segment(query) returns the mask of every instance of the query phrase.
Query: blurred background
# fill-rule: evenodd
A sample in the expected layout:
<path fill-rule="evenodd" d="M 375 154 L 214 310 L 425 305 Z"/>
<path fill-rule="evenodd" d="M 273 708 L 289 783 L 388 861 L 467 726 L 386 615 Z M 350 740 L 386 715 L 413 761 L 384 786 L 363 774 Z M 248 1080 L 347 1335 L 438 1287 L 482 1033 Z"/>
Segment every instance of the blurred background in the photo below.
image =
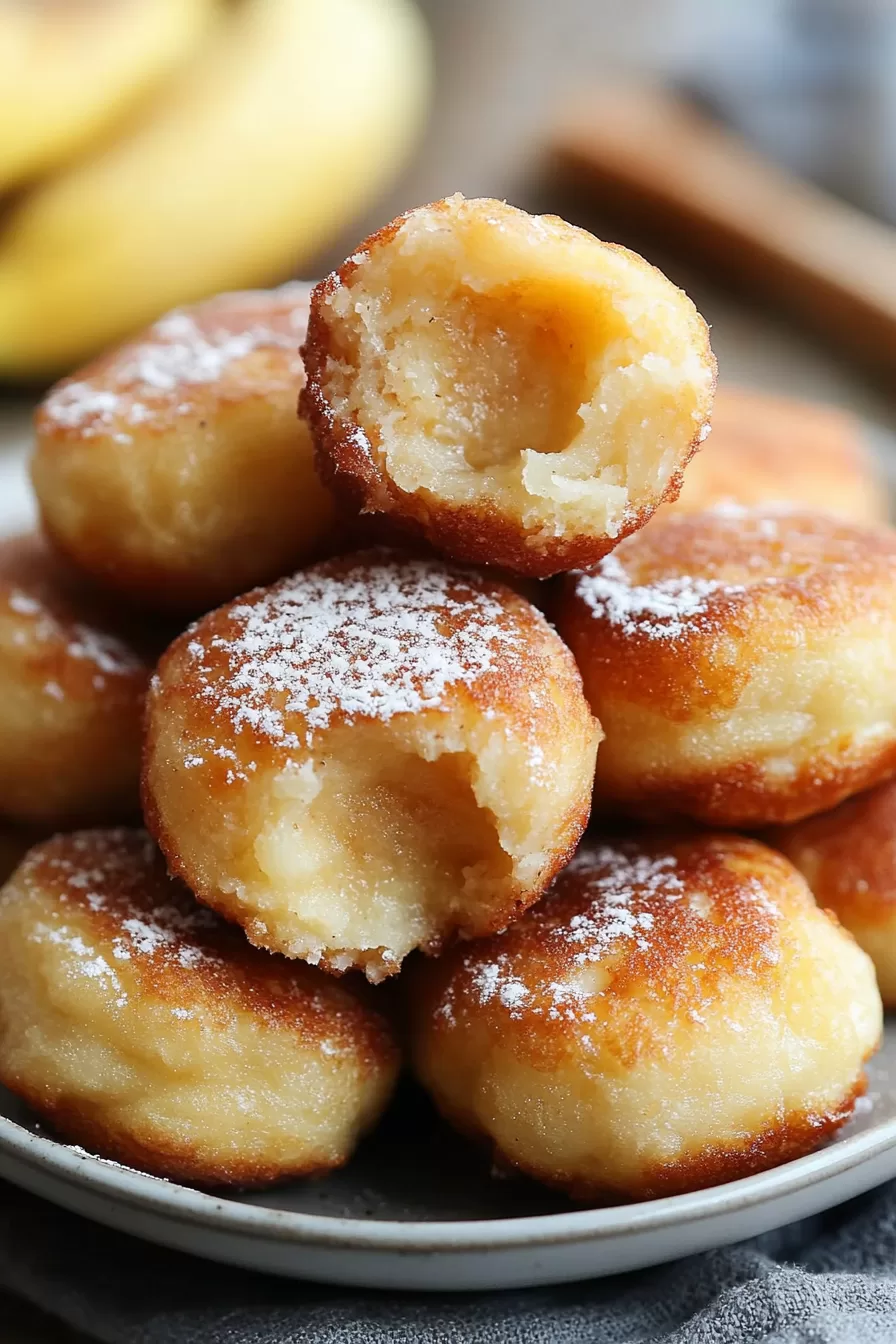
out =
<path fill-rule="evenodd" d="M 714 341 L 725 378 L 852 405 L 879 427 L 893 427 L 892 388 L 896 351 L 896 0 L 462 0 L 78 0 L 0 0 L 0 366 L 7 430 L 36 390 L 175 305 L 217 291 L 318 275 L 342 258 L 362 235 L 404 208 L 456 191 L 500 196 L 532 209 L 553 210 L 642 251 L 687 288 L 714 326 Z"/>

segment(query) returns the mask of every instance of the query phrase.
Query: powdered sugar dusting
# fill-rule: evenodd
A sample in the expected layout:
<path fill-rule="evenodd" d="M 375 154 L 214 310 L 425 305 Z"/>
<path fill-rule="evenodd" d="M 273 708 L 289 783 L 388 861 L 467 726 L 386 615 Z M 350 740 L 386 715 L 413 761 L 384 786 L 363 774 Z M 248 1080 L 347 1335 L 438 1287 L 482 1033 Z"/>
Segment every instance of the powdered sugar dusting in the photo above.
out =
<path fill-rule="evenodd" d="M 119 992 L 121 987 L 117 976 L 105 958 L 88 945 L 81 936 L 66 926 L 51 926 L 38 922 L 34 927 L 31 934 L 31 940 L 37 942 L 44 940 L 52 944 L 66 947 L 79 959 L 78 972 L 89 979 L 108 979 Z"/>
<path fill-rule="evenodd" d="M 120 399 L 115 392 L 95 387 L 85 381 L 75 381 L 63 385 L 51 393 L 44 404 L 47 412 L 56 423 L 65 428 L 79 428 L 88 421 L 97 421 L 103 424 L 111 423 L 119 409 Z"/>
<path fill-rule="evenodd" d="M 496 998 L 508 1008 L 522 1007 L 530 998 L 530 993 L 523 981 L 509 970 L 509 960 L 500 956 L 494 961 L 478 968 L 473 975 L 473 987 L 481 1003 L 488 1003 L 492 998 Z"/>
<path fill-rule="evenodd" d="M 539 920 L 545 947 L 552 955 L 544 959 L 546 968 L 559 951 L 565 970 L 560 979 L 532 982 L 530 960 L 526 958 L 529 981 L 523 979 L 513 952 L 500 952 L 487 962 L 480 962 L 475 948 L 466 958 L 470 970 L 469 991 L 478 1004 L 498 1003 L 514 1018 L 530 1013 L 553 1020 L 565 1018 L 587 1023 L 595 1020 L 586 1005 L 596 988 L 588 979 L 588 969 L 613 954 L 621 944 L 647 951 L 656 915 L 644 906 L 655 899 L 679 902 L 687 895 L 674 855 L 651 856 L 609 846 L 581 849 L 565 872 L 585 881 L 586 901 L 582 909 L 565 921 L 551 916 L 549 907 L 526 916 L 527 921 Z M 455 985 L 451 985 L 436 1014 L 450 1024 L 456 1020 Z"/>
<path fill-rule="evenodd" d="M 670 930 L 676 929 L 672 942 L 682 959 L 677 969 L 688 988 L 669 991 L 692 1021 L 700 1023 L 701 981 L 709 962 L 717 962 L 731 973 L 733 948 L 738 941 L 744 946 L 744 927 L 729 924 L 731 908 L 718 905 L 719 861 L 711 862 L 703 878 L 691 858 L 680 862 L 676 853 L 623 843 L 583 846 L 543 902 L 500 937 L 487 961 L 475 944 L 463 957 L 466 976 L 452 977 L 435 1015 L 452 1026 L 466 1004 L 496 1006 L 512 1018 L 532 1017 L 587 1025 L 597 1020 L 600 1001 L 613 986 L 616 971 L 631 964 L 631 957 L 647 954 L 642 966 L 649 987 L 655 974 L 668 975 L 670 970 L 656 971 L 670 955 Z M 775 965 L 781 953 L 771 933 L 781 915 L 758 876 L 731 877 L 749 929 L 756 965 Z M 697 959 L 680 949 L 700 949 Z M 708 995 L 717 993 L 710 978 Z"/>
<path fill-rule="evenodd" d="M 653 896 L 677 902 L 685 895 L 685 885 L 676 872 L 677 862 L 672 854 L 656 856 L 629 852 L 609 846 L 580 851 L 570 866 L 570 873 L 586 876 L 588 893 L 594 895 L 590 905 L 584 912 L 571 917 L 567 927 L 555 930 L 557 938 L 577 948 L 572 961 L 578 966 L 602 959 L 621 938 L 631 939 L 642 951 L 648 947 L 647 935 L 654 927 L 654 914 L 639 907 Z"/>
<path fill-rule="evenodd" d="M 141 659 L 125 644 L 113 636 L 77 621 L 72 627 L 67 646 L 69 656 L 89 662 L 105 674 L 118 675 L 134 671 L 142 666 Z"/>
<path fill-rule="evenodd" d="M 18 589 L 14 589 L 8 594 L 7 603 L 9 609 L 17 615 L 29 616 L 41 614 L 41 605 L 38 600 Z"/>
<path fill-rule="evenodd" d="M 184 945 L 184 939 L 214 924 L 201 909 L 186 912 L 178 906 L 162 904 L 154 907 L 150 913 L 133 914 L 121 922 L 122 935 L 116 939 L 116 955 L 123 954 L 122 959 L 137 956 L 151 957 L 163 950 L 172 952 L 179 964 L 186 967 L 195 965 L 200 961 L 212 959 L 206 949 L 196 945 Z"/>
<path fill-rule="evenodd" d="M 0 903 L 21 901 L 23 893 L 38 895 L 39 905 L 22 912 L 27 919 L 27 935 L 33 942 L 65 950 L 50 968 L 54 977 L 95 982 L 104 992 L 104 1006 L 163 1009 L 180 1022 L 197 1021 L 205 1032 L 229 1031 L 235 1011 L 256 1015 L 291 1034 L 298 1048 L 312 1047 L 331 1057 L 355 1055 L 359 1045 L 357 1004 L 325 974 L 309 981 L 307 969 L 251 948 L 238 932 L 212 910 L 197 903 L 180 881 L 168 877 L 161 855 L 146 832 L 124 828 L 59 835 L 31 850 L 17 870 L 16 881 L 0 892 Z"/>
<path fill-rule="evenodd" d="M 81 621 L 64 619 L 53 611 L 49 605 L 22 589 L 15 587 L 8 590 L 5 597 L 8 610 L 29 622 L 27 629 L 17 632 L 22 637 L 15 642 L 62 646 L 67 657 L 87 663 L 96 673 L 94 683 L 97 689 L 102 689 L 106 678 L 130 675 L 144 667 L 141 659 L 122 639 Z M 45 693 L 56 699 L 64 698 L 64 690 L 55 680 L 48 680 L 44 687 Z"/>
<path fill-rule="evenodd" d="M 576 581 L 576 593 L 595 616 L 605 619 L 628 634 L 644 634 L 653 639 L 675 639 L 685 633 L 691 621 L 708 613 L 708 599 L 720 592 L 731 593 L 743 591 L 742 587 L 724 584 L 720 581 L 682 575 L 659 580 L 650 585 L 634 585 L 617 555 L 610 553 L 593 571 L 581 574 Z"/>
<path fill-rule="evenodd" d="M 293 348 L 295 338 L 283 335 L 262 324 L 254 324 L 244 331 L 232 333 L 224 329 L 205 334 L 188 313 L 175 311 L 160 320 L 151 331 L 155 339 L 136 347 L 131 358 L 119 370 L 117 380 L 121 386 L 170 391 L 182 385 L 212 383 L 219 379 L 228 365 L 258 349 L 266 347 Z"/>
<path fill-rule="evenodd" d="M 202 936 L 220 923 L 209 909 L 181 901 L 160 899 L 150 904 L 146 898 L 152 889 L 151 868 L 157 861 L 157 852 L 148 835 L 123 830 L 86 832 L 64 837 L 64 844 L 37 852 L 42 882 L 56 892 L 64 916 L 56 923 L 36 922 L 30 935 L 34 942 L 44 941 L 64 948 L 70 954 L 69 973 L 105 983 L 115 992 L 115 1006 L 123 1007 L 129 1000 L 116 968 L 135 959 L 161 959 L 188 968 L 204 962 L 220 961 Z M 91 939 L 88 930 L 77 928 L 65 918 L 65 907 L 71 902 L 74 921 L 77 909 L 85 906 L 95 914 L 109 913 L 111 891 L 119 931 L 108 941 Z"/>
<path fill-rule="evenodd" d="M 307 287 L 296 283 L 271 292 L 251 292 L 243 296 L 225 296 L 227 306 L 237 308 L 239 298 L 244 296 L 246 309 L 256 317 L 273 298 L 279 301 L 269 321 L 257 320 L 237 331 L 223 322 L 218 326 L 201 326 L 187 310 L 175 310 L 162 318 L 149 330 L 148 339 L 124 350 L 124 358 L 108 363 L 94 380 L 80 379 L 64 383 L 51 392 L 44 403 L 45 412 L 59 427 L 80 430 L 86 438 L 118 428 L 117 440 L 124 443 L 132 441 L 122 426 L 135 426 L 149 421 L 161 411 L 171 412 L 170 393 L 218 381 L 233 363 L 260 349 L 285 349 L 295 353 L 293 373 L 302 370 L 298 348 L 307 320 Z M 178 401 L 174 410 L 179 414 L 192 410 L 190 400 Z"/>
<path fill-rule="evenodd" d="M 200 695 L 239 732 L 247 730 L 272 743 L 290 747 L 307 745 L 336 718 L 388 720 L 396 715 L 443 707 L 446 690 L 459 683 L 471 684 L 502 660 L 519 655 L 518 636 L 507 624 L 500 602 L 433 561 L 381 559 L 334 573 L 323 568 L 306 571 L 231 609 L 229 634 L 214 636 L 207 645 L 196 637 L 186 647 L 201 680 Z M 224 672 L 220 667 L 220 653 L 226 655 Z"/>

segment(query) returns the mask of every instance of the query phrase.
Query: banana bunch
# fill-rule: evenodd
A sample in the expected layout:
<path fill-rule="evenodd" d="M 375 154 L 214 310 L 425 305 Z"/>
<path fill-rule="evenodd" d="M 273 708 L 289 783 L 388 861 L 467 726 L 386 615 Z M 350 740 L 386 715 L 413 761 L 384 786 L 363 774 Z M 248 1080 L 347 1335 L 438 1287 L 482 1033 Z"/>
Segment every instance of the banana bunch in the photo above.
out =
<path fill-rule="evenodd" d="M 118 123 L 162 83 L 195 48 L 208 29 L 215 10 L 214 0 L 102 0 L 98 3 L 73 4 L 60 0 L 35 5 L 26 0 L 0 0 L 0 191 L 6 191 L 70 158 Z"/>
<path fill-rule="evenodd" d="M 102 0 L 101 6 L 69 6 L 83 21 L 59 19 L 69 7 L 63 0 L 49 0 L 60 26 L 51 43 L 25 31 L 26 0 L 0 0 L 0 191 L 80 149 L 82 153 L 30 187 L 0 216 L 0 378 L 53 376 L 176 305 L 222 290 L 273 283 L 296 269 L 373 198 L 399 167 L 421 126 L 431 77 L 427 35 L 412 0 L 238 0 L 226 6 L 213 0 Z M 89 42 L 86 14 L 99 26 L 98 8 L 110 26 Z M 121 27 L 126 13 L 141 37 Z M 80 71 L 62 61 L 65 41 L 72 59 Z M 6 66 L 22 68 L 7 86 Z"/>

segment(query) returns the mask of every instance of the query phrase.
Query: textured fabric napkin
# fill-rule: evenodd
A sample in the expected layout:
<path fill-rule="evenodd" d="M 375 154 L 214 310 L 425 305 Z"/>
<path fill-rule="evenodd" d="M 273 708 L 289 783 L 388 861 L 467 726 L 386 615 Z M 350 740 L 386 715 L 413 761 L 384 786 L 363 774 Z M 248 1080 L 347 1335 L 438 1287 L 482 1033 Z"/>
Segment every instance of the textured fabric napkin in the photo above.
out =
<path fill-rule="evenodd" d="M 381 1294 L 299 1284 L 216 1266 L 113 1233 L 0 1184 L 0 1285 L 106 1344 L 380 1344 L 648 1344 L 879 1344 L 896 1342 L 896 1183 L 825 1215 L 752 1241 L 645 1272 L 556 1288 L 459 1296 Z"/>

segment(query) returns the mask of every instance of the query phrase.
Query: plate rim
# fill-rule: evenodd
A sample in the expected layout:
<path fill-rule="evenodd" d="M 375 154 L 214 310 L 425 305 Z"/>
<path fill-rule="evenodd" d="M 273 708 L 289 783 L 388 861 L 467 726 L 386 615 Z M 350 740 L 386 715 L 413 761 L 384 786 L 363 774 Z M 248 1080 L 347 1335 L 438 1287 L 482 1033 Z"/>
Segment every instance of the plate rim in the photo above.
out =
<path fill-rule="evenodd" d="M 860 1166 L 896 1143 L 896 1116 L 778 1167 L 704 1190 L 631 1204 L 516 1217 L 434 1221 L 349 1218 L 248 1204 L 172 1182 L 97 1157 L 85 1151 L 32 1131 L 0 1114 L 0 1150 L 33 1169 L 46 1171 L 69 1185 L 90 1189 L 130 1208 L 209 1230 L 257 1239 L 266 1238 L 286 1244 L 326 1246 L 337 1250 L 460 1253 L 481 1249 L 514 1251 L 534 1244 L 557 1245 L 641 1235 L 728 1214 L 791 1194 Z"/>

